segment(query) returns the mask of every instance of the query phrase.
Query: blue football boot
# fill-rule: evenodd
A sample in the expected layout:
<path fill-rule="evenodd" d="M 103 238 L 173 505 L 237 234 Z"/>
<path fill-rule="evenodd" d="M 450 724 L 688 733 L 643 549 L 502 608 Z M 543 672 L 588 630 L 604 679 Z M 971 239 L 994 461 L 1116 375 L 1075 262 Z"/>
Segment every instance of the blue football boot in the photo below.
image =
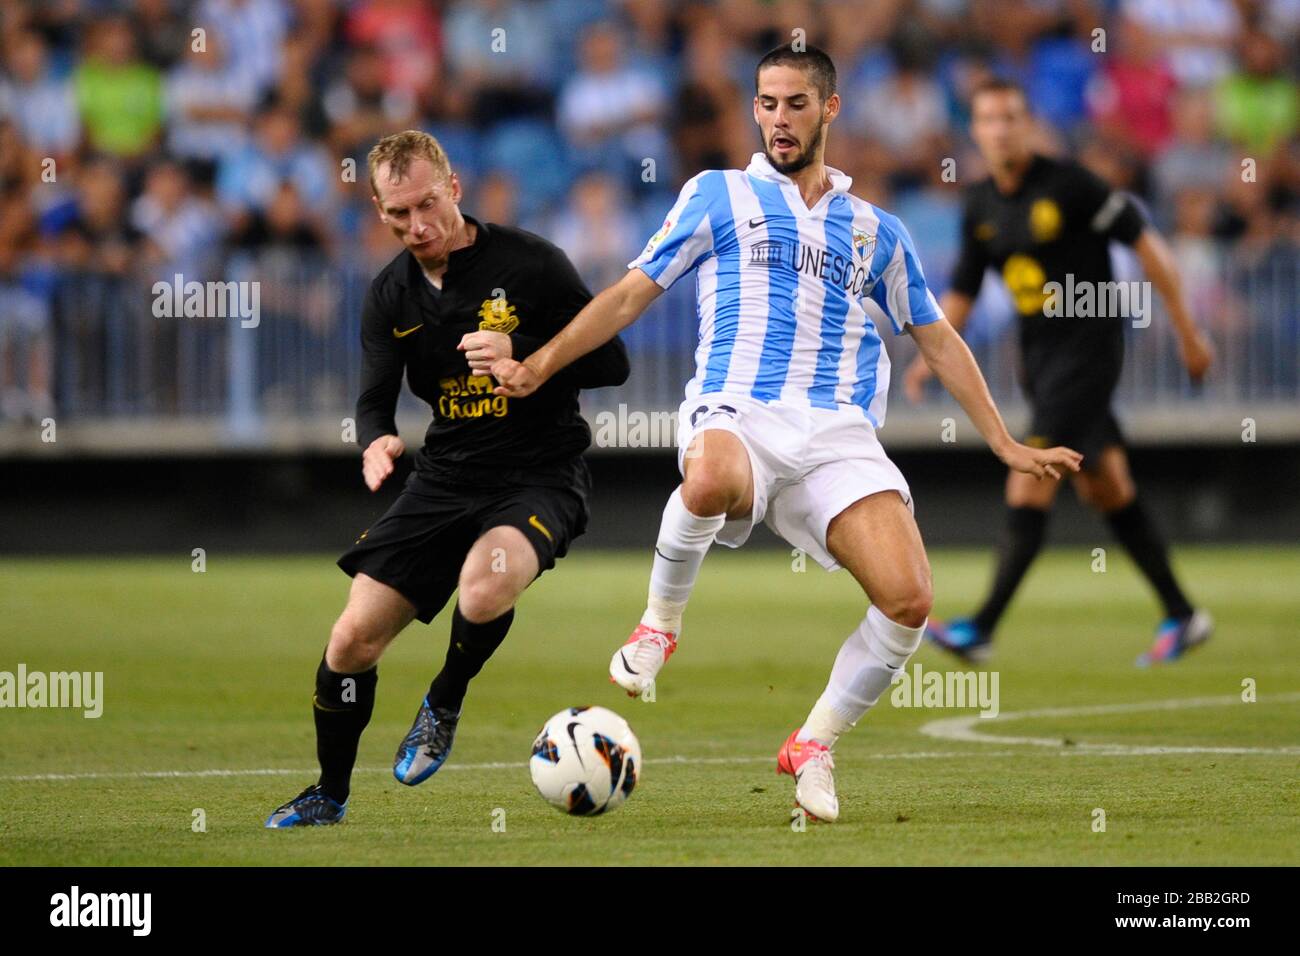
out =
<path fill-rule="evenodd" d="M 955 618 L 946 623 L 934 620 L 927 621 L 925 637 L 936 645 L 969 663 L 981 664 L 991 656 L 992 646 L 991 636 L 984 634 L 978 630 L 969 618 Z"/>
<path fill-rule="evenodd" d="M 1175 661 L 1189 650 L 1207 641 L 1213 632 L 1213 620 L 1207 612 L 1198 610 L 1185 619 L 1167 618 L 1158 626 L 1156 639 L 1151 649 L 1138 657 L 1135 665 L 1142 667 Z"/>
<path fill-rule="evenodd" d="M 300 826 L 332 825 L 341 822 L 345 816 L 347 803 L 340 804 L 322 792 L 319 784 L 314 784 L 303 791 L 299 796 L 277 808 L 268 818 L 265 825 L 266 828 L 286 828 Z"/>
<path fill-rule="evenodd" d="M 450 754 L 460 714 L 445 708 L 431 707 L 426 695 L 410 731 L 398 749 L 394 759 L 394 776 L 399 782 L 411 786 L 419 785 L 438 770 Z"/>

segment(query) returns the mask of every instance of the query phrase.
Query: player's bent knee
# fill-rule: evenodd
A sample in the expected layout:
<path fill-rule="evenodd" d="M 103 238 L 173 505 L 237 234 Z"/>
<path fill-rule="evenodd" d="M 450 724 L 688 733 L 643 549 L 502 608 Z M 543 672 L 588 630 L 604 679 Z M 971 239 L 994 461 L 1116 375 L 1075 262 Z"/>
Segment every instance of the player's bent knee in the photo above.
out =
<path fill-rule="evenodd" d="M 1076 476 L 1074 483 L 1075 494 L 1081 504 L 1091 508 L 1097 508 L 1101 506 L 1102 495 L 1096 483 L 1086 477 Z"/>
<path fill-rule="evenodd" d="M 933 597 L 931 588 L 919 585 L 910 591 L 877 603 L 882 613 L 891 621 L 908 628 L 918 628 L 925 624 L 932 608 Z"/>
<path fill-rule="evenodd" d="M 1050 507 L 1055 498 L 1060 482 L 1050 478 L 1036 479 L 1030 475 L 1012 472 L 1008 477 L 1004 499 L 1007 506 L 1011 508 L 1027 507 L 1045 509 Z M 1076 490 L 1079 482 L 1076 478 Z"/>
<path fill-rule="evenodd" d="M 1113 511 L 1123 507 L 1133 499 L 1135 493 L 1131 486 L 1103 484 L 1087 481 L 1076 483 L 1076 493 L 1083 504 L 1103 513 Z"/>
<path fill-rule="evenodd" d="M 471 623 L 485 623 L 499 617 L 511 608 L 518 596 L 502 575 L 463 577 L 459 585 L 458 604 L 461 615 Z"/>
<path fill-rule="evenodd" d="M 723 469 L 709 464 L 702 463 L 691 471 L 682 486 L 682 502 L 689 512 L 700 517 L 721 514 L 731 509 L 743 492 L 737 490 L 734 478 Z"/>
<path fill-rule="evenodd" d="M 917 596 L 902 605 L 892 619 L 898 623 L 910 628 L 919 628 L 925 624 L 929 616 L 932 606 L 932 600 L 927 596 Z"/>
<path fill-rule="evenodd" d="M 352 616 L 343 614 L 332 627 L 326 662 L 336 671 L 350 673 L 366 670 L 378 663 L 386 643 L 384 635 L 362 625 Z"/>

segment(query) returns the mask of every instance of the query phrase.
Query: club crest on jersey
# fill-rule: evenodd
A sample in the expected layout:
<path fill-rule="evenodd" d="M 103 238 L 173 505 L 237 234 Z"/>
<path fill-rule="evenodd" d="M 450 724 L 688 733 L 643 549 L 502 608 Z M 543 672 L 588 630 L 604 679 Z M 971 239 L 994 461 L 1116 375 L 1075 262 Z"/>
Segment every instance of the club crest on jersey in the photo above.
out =
<path fill-rule="evenodd" d="M 1043 198 L 1035 201 L 1030 208 L 1030 230 L 1035 241 L 1042 243 L 1048 242 L 1056 238 L 1061 231 L 1062 217 L 1060 208 L 1055 201 L 1049 198 Z"/>
<path fill-rule="evenodd" d="M 479 329 L 507 334 L 518 328 L 519 322 L 514 305 L 509 303 L 505 298 L 493 298 L 482 302 L 478 314 L 480 318 Z"/>
<path fill-rule="evenodd" d="M 869 235 L 865 231 L 854 228 L 852 232 L 852 240 L 855 253 L 860 259 L 870 260 L 875 248 L 877 239 L 876 235 Z"/>

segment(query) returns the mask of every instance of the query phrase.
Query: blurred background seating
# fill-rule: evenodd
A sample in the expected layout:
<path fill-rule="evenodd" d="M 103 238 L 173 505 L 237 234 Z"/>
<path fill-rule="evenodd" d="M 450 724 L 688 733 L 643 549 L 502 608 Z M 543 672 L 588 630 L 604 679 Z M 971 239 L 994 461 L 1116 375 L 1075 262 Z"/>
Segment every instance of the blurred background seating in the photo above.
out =
<path fill-rule="evenodd" d="M 750 108 L 755 60 L 799 28 L 836 58 L 844 109 L 829 140 L 828 162 L 853 176 L 857 194 L 900 215 L 912 232 L 932 286 L 941 292 L 956 256 L 961 186 L 983 174 L 966 132 L 968 90 L 990 72 L 1024 82 L 1038 114 L 1043 151 L 1073 154 L 1115 185 L 1133 192 L 1175 246 L 1196 319 L 1211 333 L 1221 361 L 1203 388 L 1187 385 L 1160 310 L 1149 329 L 1133 329 L 1119 407 L 1140 442 L 1201 435 L 1208 416 L 1270 415 L 1300 439 L 1300 157 L 1297 41 L 1300 7 L 1294 0 L 879 0 L 875 2 L 431 0 L 10 0 L 0 4 L 0 450 L 29 445 L 33 421 L 113 424 L 125 441 L 164 442 L 160 423 L 204 422 L 206 441 L 221 446 L 338 446 L 338 423 L 351 414 L 357 391 L 360 302 L 371 276 L 401 249 L 371 209 L 364 154 L 383 133 L 418 126 L 440 137 L 465 185 L 467 213 L 542 233 L 566 250 L 595 292 L 614 281 L 661 222 L 682 182 L 705 167 L 743 167 L 758 145 Z M 692 289 L 684 282 L 626 334 L 635 370 L 626 387 L 584 395 L 585 409 L 675 409 L 692 367 L 696 321 Z M 155 316 L 153 287 L 174 279 L 260 281 L 260 325 L 250 330 L 236 318 Z M 986 281 L 969 335 L 999 401 L 1017 410 L 1011 307 L 999 281 Z M 894 396 L 886 440 L 937 443 L 934 409 L 956 407 L 936 390 L 919 410 Z M 1137 277 L 1131 258 L 1116 250 L 1120 277 Z M 890 350 L 906 362 L 911 343 L 886 336 Z M 414 420 L 424 415 L 407 396 L 402 410 Z M 953 159 L 956 183 L 943 178 L 944 159 Z"/>

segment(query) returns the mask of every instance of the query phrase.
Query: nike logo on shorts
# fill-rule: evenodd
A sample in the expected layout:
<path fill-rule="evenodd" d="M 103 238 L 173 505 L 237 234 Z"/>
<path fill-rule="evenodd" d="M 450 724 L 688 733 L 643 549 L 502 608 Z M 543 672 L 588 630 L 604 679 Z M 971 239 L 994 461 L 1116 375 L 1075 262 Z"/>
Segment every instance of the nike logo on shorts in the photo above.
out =
<path fill-rule="evenodd" d="M 548 540 L 553 542 L 553 537 L 550 531 L 543 525 L 535 514 L 529 517 L 528 522 L 531 526 L 543 533 Z"/>

